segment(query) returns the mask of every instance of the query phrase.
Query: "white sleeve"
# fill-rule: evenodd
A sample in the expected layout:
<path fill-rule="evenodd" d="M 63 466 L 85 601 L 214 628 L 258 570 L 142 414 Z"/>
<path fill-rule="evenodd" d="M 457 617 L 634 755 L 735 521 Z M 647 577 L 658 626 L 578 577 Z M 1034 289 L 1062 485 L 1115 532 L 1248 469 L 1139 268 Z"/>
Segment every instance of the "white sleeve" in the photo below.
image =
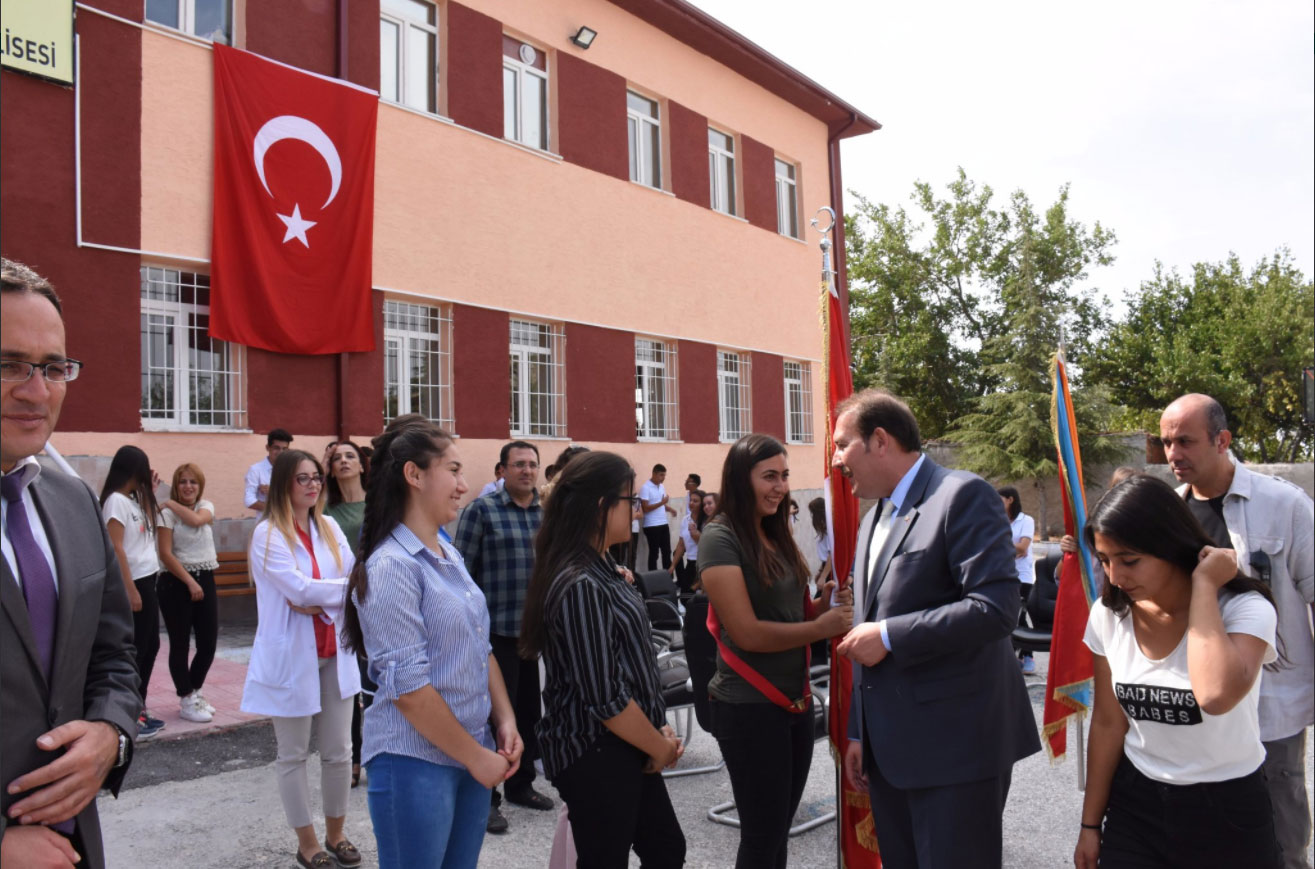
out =
<path fill-rule="evenodd" d="M 133 526 L 133 520 L 131 503 L 126 497 L 117 492 L 110 494 L 102 508 L 103 518 L 106 524 L 111 520 L 116 520 L 126 529 Z"/>
<path fill-rule="evenodd" d="M 1026 514 L 1019 514 L 1021 519 L 1018 537 L 1019 541 L 1023 538 L 1034 538 L 1035 530 L 1035 523 L 1034 518 Z"/>
<path fill-rule="evenodd" d="M 247 470 L 245 477 L 245 484 L 244 505 L 248 508 L 254 508 L 254 504 L 259 500 L 258 490 L 259 482 L 259 476 L 255 464 Z"/>
<path fill-rule="evenodd" d="M 1269 664 L 1277 659 L 1275 644 L 1277 617 L 1275 608 L 1258 593 L 1249 592 L 1242 595 L 1222 594 L 1220 598 L 1221 616 L 1226 632 L 1230 634 L 1237 633 L 1255 636 L 1265 641 L 1268 647 L 1261 663 Z"/>
<path fill-rule="evenodd" d="M 174 529 L 178 520 L 172 510 L 166 507 L 161 509 L 160 516 L 160 526 L 171 530 Z"/>
<path fill-rule="evenodd" d="M 1108 634 L 1113 621 L 1113 615 L 1100 601 L 1096 601 L 1091 608 L 1083 640 L 1094 655 L 1106 656 L 1106 649 Z"/>
<path fill-rule="evenodd" d="M 347 582 L 347 578 L 314 579 L 301 572 L 295 556 L 281 533 L 267 522 L 261 522 L 253 533 L 248 556 L 249 567 L 254 584 L 266 583 L 276 588 L 286 599 L 299 606 L 319 606 L 323 608 L 340 608 L 343 603 Z M 344 556 L 344 567 L 352 560 L 349 548 Z"/>

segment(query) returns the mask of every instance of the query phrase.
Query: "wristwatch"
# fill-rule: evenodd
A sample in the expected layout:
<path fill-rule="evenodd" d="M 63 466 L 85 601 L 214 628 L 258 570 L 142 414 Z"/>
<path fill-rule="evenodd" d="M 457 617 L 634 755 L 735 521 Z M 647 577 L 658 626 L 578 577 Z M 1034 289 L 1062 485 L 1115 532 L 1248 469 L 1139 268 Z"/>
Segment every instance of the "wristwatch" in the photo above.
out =
<path fill-rule="evenodd" d="M 131 741 L 125 732 L 120 729 L 117 725 L 113 725 L 118 734 L 118 748 L 116 761 L 112 769 L 119 769 L 127 765 Z"/>

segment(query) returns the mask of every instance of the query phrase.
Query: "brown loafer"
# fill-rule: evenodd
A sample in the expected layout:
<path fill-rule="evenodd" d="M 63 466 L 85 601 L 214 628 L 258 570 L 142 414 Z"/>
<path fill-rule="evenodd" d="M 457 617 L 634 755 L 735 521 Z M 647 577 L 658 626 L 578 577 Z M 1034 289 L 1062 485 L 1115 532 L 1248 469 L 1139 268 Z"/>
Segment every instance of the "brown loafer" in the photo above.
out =
<path fill-rule="evenodd" d="M 331 845 L 325 840 L 325 846 L 340 867 L 356 867 L 361 865 L 362 857 L 358 849 L 345 837 L 335 846 Z"/>
<path fill-rule="evenodd" d="M 307 869 L 335 869 L 335 864 L 333 856 L 329 853 L 325 851 L 320 851 L 315 854 L 308 860 L 297 850 L 296 857 L 298 865 Z"/>

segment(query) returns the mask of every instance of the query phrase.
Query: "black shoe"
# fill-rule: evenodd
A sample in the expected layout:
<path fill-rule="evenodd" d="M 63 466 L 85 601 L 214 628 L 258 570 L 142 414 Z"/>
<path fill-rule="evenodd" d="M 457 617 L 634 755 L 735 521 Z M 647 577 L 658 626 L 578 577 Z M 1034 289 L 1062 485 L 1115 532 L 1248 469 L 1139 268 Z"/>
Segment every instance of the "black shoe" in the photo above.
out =
<path fill-rule="evenodd" d="M 547 811 L 552 809 L 555 805 L 552 799 L 536 791 L 531 786 L 527 786 L 523 789 L 514 791 L 508 789 L 506 793 L 507 801 L 516 805 L 540 811 Z"/>
<path fill-rule="evenodd" d="M 508 821 L 497 806 L 491 806 L 489 812 L 486 830 L 488 833 L 499 834 L 507 832 L 509 826 Z"/>

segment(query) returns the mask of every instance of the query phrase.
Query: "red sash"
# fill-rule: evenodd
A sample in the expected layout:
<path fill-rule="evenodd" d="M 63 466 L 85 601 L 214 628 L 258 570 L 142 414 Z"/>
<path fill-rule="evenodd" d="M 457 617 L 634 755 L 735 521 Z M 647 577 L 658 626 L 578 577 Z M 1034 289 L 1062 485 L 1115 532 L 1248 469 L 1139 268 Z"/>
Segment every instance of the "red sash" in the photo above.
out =
<path fill-rule="evenodd" d="M 804 646 L 806 664 L 802 698 L 792 701 L 766 678 L 743 660 L 722 641 L 720 622 L 711 603 L 709 603 L 707 621 L 707 627 L 715 641 L 720 655 L 730 668 L 774 704 L 793 714 L 801 714 L 806 711 L 811 695 L 811 684 L 809 678 L 811 667 L 811 644 Z M 806 584 L 803 591 L 804 599 L 805 620 L 810 620 L 813 607 Z"/>

